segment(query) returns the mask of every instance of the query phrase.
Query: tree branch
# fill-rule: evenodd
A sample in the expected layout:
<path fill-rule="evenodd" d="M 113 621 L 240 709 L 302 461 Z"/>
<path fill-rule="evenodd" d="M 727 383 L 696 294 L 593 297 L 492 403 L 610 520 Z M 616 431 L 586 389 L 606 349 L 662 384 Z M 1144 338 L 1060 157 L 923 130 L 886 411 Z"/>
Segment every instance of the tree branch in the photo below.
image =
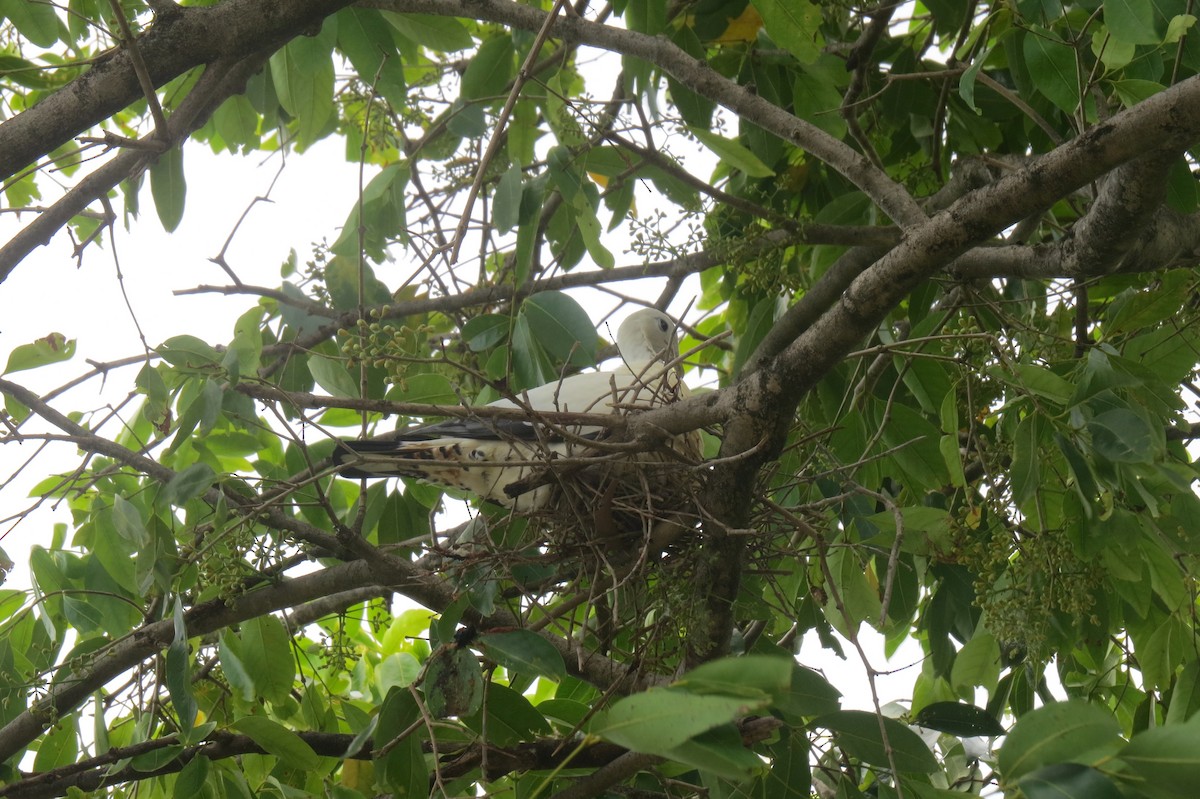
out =
<path fill-rule="evenodd" d="M 638 57 L 668 73 L 698 94 L 716 102 L 823 161 L 861 189 L 894 221 L 904 227 L 918 223 L 925 218 L 918 204 L 906 191 L 859 153 L 810 123 L 795 116 L 764 99 L 749 89 L 719 74 L 666 39 L 588 21 L 582 17 L 564 16 L 550 24 L 550 34 L 569 44 L 585 44 L 617 53 Z M 413 12 L 453 16 L 496 22 L 523 30 L 538 31 L 545 23 L 547 12 L 506 0 L 392 0 L 369 5 L 402 13 Z"/>
<path fill-rule="evenodd" d="M 256 54 L 263 57 L 349 4 L 352 0 L 291 0 L 285 3 L 264 3 L 259 0 L 230 0 L 213 6 L 177 7 L 163 14 L 136 41 L 150 81 L 156 88 L 197 66 L 223 60 L 233 63 Z M 96 61 L 88 71 L 30 108 L 0 124 L 0 182 L 47 153 L 52 152 L 76 136 L 100 124 L 144 96 L 131 53 L 119 49 Z"/>
<path fill-rule="evenodd" d="M 83 212 L 90 203 L 104 196 L 120 182 L 138 173 L 156 160 L 162 152 L 183 142 L 193 130 L 204 123 L 217 105 L 229 96 L 242 90 L 247 79 L 260 68 L 266 56 L 235 62 L 218 62 L 209 67 L 167 122 L 166 128 L 147 135 L 140 141 L 154 144 L 154 149 L 129 148 L 81 180 L 47 210 L 40 214 L 0 249 L 0 282 L 4 281 L 15 267 L 37 247 L 47 244 L 53 235 L 73 217 Z M 37 109 L 39 105 L 14 119 L 18 119 Z"/>

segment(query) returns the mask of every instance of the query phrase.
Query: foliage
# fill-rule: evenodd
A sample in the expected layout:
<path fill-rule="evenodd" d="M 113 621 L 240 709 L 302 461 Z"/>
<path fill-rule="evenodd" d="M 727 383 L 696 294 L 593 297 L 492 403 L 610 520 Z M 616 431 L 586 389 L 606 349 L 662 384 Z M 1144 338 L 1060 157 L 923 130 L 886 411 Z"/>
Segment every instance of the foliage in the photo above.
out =
<path fill-rule="evenodd" d="M 53 797 L 80 790 L 144 796 L 599 795 L 609 791 L 726 796 L 1190 796 L 1199 777 L 1195 558 L 1200 548 L 1188 402 L 1200 356 L 1196 265 L 1200 228 L 1192 146 L 1200 141 L 1200 38 L 1185 0 L 876 4 L 863 8 L 798 0 L 619 0 L 611 5 L 393 0 L 375 3 L 232 0 L 205 3 L 0 0 L 3 210 L 28 210 L 25 228 L 0 250 L 0 280 L 64 226 L 87 258 L 117 222 L 153 211 L 168 230 L 187 215 L 187 138 L 221 152 L 292 151 L 335 137 L 366 175 L 358 202 L 329 218 L 330 239 L 272 290 L 246 286 L 225 263 L 244 312 L 229 342 L 182 334 L 87 377 L 135 366 L 136 414 L 77 411 L 22 387 L 20 372 L 73 358 L 75 342 L 44 330 L 7 357 L 3 444 L 43 440 L 83 452 L 78 471 L 45 477 L 34 496 L 68 505 L 74 520 L 27 553 L 35 587 L 0 591 L 0 797 Z M 701 396 L 627 418 L 613 436 L 652 451 L 668 436 L 704 428 L 709 456 L 673 494 L 647 480 L 641 509 L 617 514 L 612 496 L 522 519 L 489 505 L 449 516 L 461 497 L 415 481 L 351 482 L 330 469 L 331 439 L 437 419 L 593 365 L 607 357 L 593 324 L 647 291 L 684 318 L 688 374 Z M 842 656 L 875 660 L 858 639 L 865 625 L 926 653 L 905 708 L 851 709 L 797 648 L 805 635 Z M 663 495 L 685 529 L 659 548 L 628 518 L 660 515 Z M 548 464 L 570 486 L 580 464 Z"/>

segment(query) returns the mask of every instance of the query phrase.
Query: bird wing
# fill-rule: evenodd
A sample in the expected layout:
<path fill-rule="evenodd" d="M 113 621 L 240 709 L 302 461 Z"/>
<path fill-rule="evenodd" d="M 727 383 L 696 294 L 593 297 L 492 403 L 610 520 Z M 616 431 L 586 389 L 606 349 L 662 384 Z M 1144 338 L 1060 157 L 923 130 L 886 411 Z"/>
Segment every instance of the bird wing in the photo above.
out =
<path fill-rule="evenodd" d="M 542 508 L 550 497 L 550 486 L 543 485 L 514 497 L 507 490 L 531 476 L 554 457 L 569 454 L 574 446 L 560 435 L 561 428 L 535 419 L 523 420 L 476 417 L 448 420 L 407 431 L 390 439 L 340 442 L 332 459 L 346 477 L 405 476 L 466 490 L 482 498 L 524 511 Z M 675 347 L 673 323 L 659 312 L 646 308 L 622 326 L 618 339 L 625 362 L 610 370 L 577 374 L 524 391 L 517 399 L 500 399 L 488 407 L 526 409 L 533 414 L 560 412 L 587 413 L 619 413 L 650 408 L 679 400 L 685 391 L 677 368 L 664 365 L 662 355 Z M 567 426 L 570 436 L 596 438 L 605 431 L 600 425 Z"/>
<path fill-rule="evenodd" d="M 551 458 L 566 451 L 563 444 L 545 444 L 498 438 L 428 437 L 427 427 L 401 437 L 389 440 L 342 441 L 335 449 L 333 459 L 343 476 L 353 478 L 397 476 L 415 478 L 442 485 L 465 490 L 479 497 L 521 511 L 537 510 L 549 499 L 549 486 L 541 486 L 515 497 L 508 494 L 506 488 L 531 476 Z"/>

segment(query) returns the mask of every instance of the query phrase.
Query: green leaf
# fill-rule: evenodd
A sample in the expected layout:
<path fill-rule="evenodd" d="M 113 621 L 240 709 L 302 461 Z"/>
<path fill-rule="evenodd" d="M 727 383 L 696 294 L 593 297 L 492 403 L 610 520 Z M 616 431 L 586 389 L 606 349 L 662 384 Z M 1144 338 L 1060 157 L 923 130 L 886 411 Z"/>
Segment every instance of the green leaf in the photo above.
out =
<path fill-rule="evenodd" d="M 1035 413 L 1023 418 L 1017 428 L 1013 445 L 1013 456 L 1011 472 L 1013 502 L 1018 506 L 1022 506 L 1032 498 L 1041 485 L 1041 461 L 1040 446 L 1042 435 L 1043 417 Z"/>
<path fill-rule="evenodd" d="M 1128 79 L 1113 82 L 1113 87 L 1125 108 L 1132 107 L 1165 89 L 1163 85 L 1154 81 L 1135 79 Z"/>
<path fill-rule="evenodd" d="M 902 772 L 930 773 L 938 769 L 938 762 L 928 747 L 916 733 L 900 722 L 865 711 L 851 710 L 842 710 L 818 718 L 812 722 L 812 726 L 827 729 L 834 733 L 838 745 L 849 755 L 872 765 L 890 768 L 894 759 L 895 768 Z"/>
<path fill-rule="evenodd" d="M 344 361 L 313 353 L 308 358 L 308 367 L 311 374 L 316 383 L 333 397 L 356 398 L 359 394 L 359 387 L 357 381 L 351 374 Z"/>
<path fill-rule="evenodd" d="M 203 755 L 195 755 L 183 768 L 176 779 L 172 794 L 172 799 L 195 799 L 203 794 L 203 789 L 207 781 L 211 768 L 211 761 Z"/>
<path fill-rule="evenodd" d="M 953 545 L 955 522 L 949 512 L 943 509 L 925 506 L 904 506 L 899 509 L 904 533 L 901 549 L 923 556 L 948 550 Z M 865 519 L 879 530 L 879 536 L 870 540 L 873 545 L 888 546 L 895 539 L 897 523 L 895 512 L 888 510 L 870 516 Z"/>
<path fill-rule="evenodd" d="M 868 579 L 857 551 L 849 547 L 839 547 L 831 552 L 828 559 L 830 570 L 836 580 L 841 601 L 840 606 L 830 591 L 823 609 L 826 617 L 833 626 L 847 638 L 852 638 L 861 623 L 878 624 L 880 620 L 881 602 L 878 592 Z"/>
<path fill-rule="evenodd" d="M 782 697 L 776 697 L 775 705 L 785 714 L 796 718 L 818 716 L 834 712 L 839 709 L 841 693 L 821 675 L 810 669 L 796 664 L 793 669 L 791 682 L 787 695 Z"/>
<path fill-rule="evenodd" d="M 281 702 L 287 698 L 292 688 L 296 667 L 288 634 L 281 621 L 273 615 L 263 615 L 243 623 L 236 653 L 254 681 L 257 693 L 272 702 Z"/>
<path fill-rule="evenodd" d="M 737 729 L 731 724 L 726 724 L 698 735 L 681 743 L 663 755 L 669 759 L 692 766 L 702 771 L 730 780 L 743 780 L 766 771 L 767 767 L 759 756 L 745 746 Z"/>
<path fill-rule="evenodd" d="M 487 738 L 493 745 L 502 747 L 515 745 L 521 742 L 548 735 L 551 731 L 550 725 L 541 713 L 530 702 L 526 697 L 506 685 L 494 682 L 487 687 L 486 704 L 469 716 L 461 719 L 466 727 L 481 734 L 486 733 Z"/>
<path fill-rule="evenodd" d="M 389 390 L 384 397 L 389 400 L 405 402 L 450 405 L 458 405 L 460 400 L 448 378 L 444 375 L 437 373 L 418 373 L 407 376 Z"/>
<path fill-rule="evenodd" d="M 1093 473 L 1090 465 L 1073 441 L 1056 432 L 1054 436 L 1055 441 L 1066 460 L 1072 478 L 1072 484 L 1080 498 L 1086 515 L 1090 519 L 1092 515 L 1092 504 L 1098 491 Z"/>
<path fill-rule="evenodd" d="M 766 655 L 747 655 L 738 657 L 726 657 L 703 664 L 683 675 L 671 686 L 699 694 L 722 694 L 728 696 L 744 695 L 756 701 L 760 701 L 763 695 L 780 696 L 787 694 L 791 689 L 795 664 L 791 659 Z"/>
<path fill-rule="evenodd" d="M 360 301 L 365 305 L 379 305 L 387 303 L 392 299 L 390 290 L 377 276 L 369 264 L 359 263 L 357 259 L 357 245 L 355 245 L 355 257 L 336 257 L 326 266 L 325 276 L 334 307 L 339 310 L 352 310 L 358 307 L 360 300 L 359 294 L 360 276 L 363 287 L 363 295 Z"/>
<path fill-rule="evenodd" d="M 373 84 L 374 90 L 396 107 L 403 107 L 407 100 L 403 60 L 399 53 L 389 27 L 380 12 L 372 9 L 350 7 L 342 9 L 337 15 L 337 47 L 346 55 L 361 79 Z"/>
<path fill-rule="evenodd" d="M 756 701 L 737 696 L 701 695 L 674 689 L 655 688 L 620 700 L 594 718 L 589 727 L 589 732 L 617 744 L 638 752 L 668 756 L 670 751 L 690 738 L 767 706 L 770 698 L 764 697 Z"/>
<path fill-rule="evenodd" d="M 1157 727 L 1138 734 L 1119 752 L 1119 759 L 1127 764 L 1149 784 L 1180 797 L 1191 797 L 1195 795 L 1196 787 L 1200 782 L 1200 748 L 1196 745 L 1200 737 L 1200 722 L 1194 716 L 1192 721 L 1182 725 Z"/>
<path fill-rule="evenodd" d="M 160 221 L 167 232 L 172 232 L 178 227 L 184 212 L 186 196 L 186 183 L 183 167 L 182 147 L 176 146 L 161 155 L 150 168 L 150 178 L 151 192 Z"/>
<path fill-rule="evenodd" d="M 559 361 L 584 366 L 595 364 L 597 336 L 595 327 L 587 313 L 572 296 L 557 291 L 546 291 L 531 296 L 521 305 L 519 319 L 526 319 L 531 332 L 543 349 Z"/>
<path fill-rule="evenodd" d="M 309 744 L 302 739 L 295 733 L 272 720 L 262 716 L 245 716 L 233 722 L 232 728 L 248 736 L 266 752 L 277 757 L 290 767 L 304 771 L 313 771 L 318 767 L 320 759 Z"/>
<path fill-rule="evenodd" d="M 1172 690 L 1170 703 L 1165 720 L 1166 725 L 1182 724 L 1194 717 L 1200 708 L 1200 661 L 1192 660 L 1184 668 L 1175 680 Z"/>
<path fill-rule="evenodd" d="M 375 733 L 375 768 L 378 783 L 397 797 L 408 797 L 413 798 L 427 795 L 429 782 L 428 769 L 421 748 L 421 737 L 418 732 L 401 739 L 397 737 L 410 727 L 421 715 L 415 698 L 407 689 L 395 688 L 388 692 L 378 714 L 378 723 Z"/>
<path fill-rule="evenodd" d="M 238 653 L 240 649 L 240 642 L 230 631 L 223 631 L 220 636 L 218 644 L 218 653 L 220 658 L 222 672 L 233 692 L 247 702 L 253 700 L 256 694 L 254 683 Z"/>
<path fill-rule="evenodd" d="M 483 314 L 467 321 L 462 330 L 462 337 L 472 352 L 481 352 L 492 348 L 504 341 L 508 337 L 511 320 L 507 315 L 495 314 Z"/>
<path fill-rule="evenodd" d="M 588 254 L 596 265 L 604 269 L 612 269 L 615 265 L 615 257 L 604 245 L 601 238 L 602 226 L 591 198 L 595 193 L 593 184 L 588 183 L 585 187 L 593 191 L 580 191 L 571 201 L 577 231 L 581 238 Z"/>
<path fill-rule="evenodd" d="M 565 664 L 559 651 L 547 640 L 534 632 L 526 630 L 516 630 L 509 632 L 480 634 L 474 644 L 486 657 L 511 672 L 522 674 L 538 674 L 554 680 L 561 680 L 566 674 Z"/>
<path fill-rule="evenodd" d="M 1197 17 L 1191 14 L 1179 14 L 1172 17 L 1169 21 L 1166 34 L 1163 41 L 1164 44 L 1174 44 L 1180 41 L 1197 22 Z"/>
<path fill-rule="evenodd" d="M 0 18 L 7 18 L 15 29 L 32 44 L 42 48 L 51 48 L 58 43 L 60 32 L 60 24 L 53 5 L 29 0 L 3 0 L 0 4 Z"/>
<path fill-rule="evenodd" d="M 19 345 L 11 350 L 4 372 L 6 374 L 36 368 L 50 364 L 69 360 L 75 354 L 76 339 L 67 339 L 63 334 L 55 332 L 28 344 Z"/>
<path fill-rule="evenodd" d="M 1030 75 L 1037 89 L 1059 108 L 1070 116 L 1074 114 L 1080 100 L 1076 62 L 1074 50 L 1047 30 L 1032 24 L 1024 37 L 1023 51 Z"/>
<path fill-rule="evenodd" d="M 473 100 L 501 96 L 515 73 L 515 50 L 511 34 L 505 33 L 483 41 L 470 60 L 461 80 L 462 94 L 463 99 Z"/>
<path fill-rule="evenodd" d="M 192 370 L 215 367 L 220 361 L 222 356 L 217 350 L 199 338 L 189 335 L 180 335 L 168 339 L 156 349 L 157 354 L 173 366 L 181 369 Z"/>
<path fill-rule="evenodd" d="M 113 523 L 119 535 L 135 547 L 139 548 L 147 545 L 150 537 L 144 522 L 137 507 L 120 495 L 113 495 Z"/>
<path fill-rule="evenodd" d="M 960 77 L 959 84 L 959 95 L 970 109 L 978 114 L 983 112 L 976 106 L 974 97 L 976 84 L 979 73 L 991 52 L 991 47 L 975 56 L 971 64 Z"/>
<path fill-rule="evenodd" d="M 131 759 L 130 766 L 133 770 L 145 773 L 157 771 L 174 762 L 182 753 L 185 748 L 181 745 L 172 745 L 163 747 L 138 755 Z"/>
<path fill-rule="evenodd" d="M 246 95 L 237 94 L 229 98 L 219 106 L 213 115 L 213 124 L 230 152 L 235 152 L 239 146 L 257 145 L 259 141 L 258 131 L 260 118 Z"/>
<path fill-rule="evenodd" d="M 977 629 L 975 634 L 956 655 L 951 673 L 951 686 L 962 694 L 970 695 L 975 687 L 982 687 L 990 693 L 994 690 L 1000 671 L 1000 650 L 995 638 L 989 633 Z"/>
<path fill-rule="evenodd" d="M 1161 38 L 1154 28 L 1154 5 L 1146 0 L 1103 0 L 1104 22 L 1113 38 L 1129 44 L 1160 44 Z"/>
<path fill-rule="evenodd" d="M 894 458 L 908 478 L 905 482 L 910 484 L 913 490 L 932 490 L 940 488 L 950 481 L 939 445 L 941 434 L 938 428 L 929 421 L 918 411 L 906 405 L 897 403 L 891 407 L 891 418 L 882 430 L 882 437 L 888 448 L 897 448 L 889 456 Z"/>
<path fill-rule="evenodd" d="M 987 370 L 988 375 L 1018 389 L 1020 394 L 1030 394 L 1050 400 L 1060 405 L 1065 405 L 1071 400 L 1075 392 L 1075 386 L 1046 367 L 1029 363 L 1018 363 L 1010 370 L 999 366 L 991 367 Z"/>
<path fill-rule="evenodd" d="M 1092 436 L 1092 445 L 1096 453 L 1111 461 L 1123 463 L 1149 463 L 1161 455 L 1165 449 L 1162 430 L 1153 428 L 1144 416 L 1129 409 L 1116 408 L 1099 414 L 1088 422 L 1088 429 Z"/>
<path fill-rule="evenodd" d="M 331 36 L 324 31 L 332 31 L 337 27 L 330 23 L 319 36 L 297 36 L 270 57 L 271 75 L 280 104 L 297 122 L 297 142 L 302 150 L 315 142 L 324 131 L 334 111 L 334 83 L 335 79 Z"/>
<path fill-rule="evenodd" d="M 483 136 L 488 130 L 488 125 L 483 104 L 466 102 L 460 98 L 453 103 L 448 111 L 446 126 L 451 133 L 461 138 L 475 138 Z"/>
<path fill-rule="evenodd" d="M 769 746 L 771 757 L 771 771 L 764 781 L 765 796 L 774 799 L 810 799 L 812 782 L 810 761 L 811 757 L 809 740 L 802 730 L 781 731 L 781 739 Z"/>
<path fill-rule="evenodd" d="M 184 740 L 195 725 L 198 710 L 191 688 L 191 656 L 188 644 L 187 630 L 184 620 L 182 602 L 176 597 L 174 608 L 174 638 L 167 650 L 164 675 L 167 688 L 179 722 L 179 727 Z"/>
<path fill-rule="evenodd" d="M 495 190 L 493 202 L 494 206 L 494 215 L 493 222 L 497 230 L 502 233 L 506 233 L 512 230 L 519 222 L 521 200 L 523 192 L 523 171 L 518 163 L 514 162 L 500 179 Z"/>
<path fill-rule="evenodd" d="M 958 702 L 943 701 L 933 703 L 924 707 L 913 719 L 914 724 L 925 728 L 947 733 L 963 738 L 982 736 L 992 737 L 1004 735 L 1006 730 L 994 716 L 979 707 Z"/>
<path fill-rule="evenodd" d="M 67 766 L 74 763 L 78 754 L 78 718 L 74 715 L 67 715 L 57 721 L 42 738 L 33 761 L 33 769 L 37 772 L 51 771 L 56 768 Z"/>
<path fill-rule="evenodd" d="M 1006 781 L 1012 782 L 1047 765 L 1069 761 L 1087 763 L 1096 758 L 1098 752 L 1110 752 L 1121 743 L 1119 723 L 1105 708 L 1079 700 L 1070 700 L 1041 707 L 1022 716 L 1007 736 L 998 756 L 998 766 Z"/>
<path fill-rule="evenodd" d="M 843 60 L 835 58 L 831 55 L 823 55 L 814 62 L 805 64 L 793 73 L 792 88 L 792 99 L 796 115 L 839 140 L 846 136 L 848 125 L 840 110 L 847 75 Z M 768 138 L 772 134 L 757 134 Z M 781 104 L 785 104 L 781 97 Z"/>
<path fill-rule="evenodd" d="M 422 683 L 429 712 L 436 718 L 460 717 L 472 715 L 482 706 L 484 695 L 482 671 L 475 655 L 468 649 L 448 644 L 429 658 Z"/>
<path fill-rule="evenodd" d="M 1070 763 L 1062 763 L 1048 766 L 1022 778 L 1018 784 L 1028 799 L 1120 799 L 1123 795 L 1109 778 L 1099 771 L 1088 766 Z"/>
<path fill-rule="evenodd" d="M 189 500 L 201 495 L 214 483 L 216 475 L 213 470 L 207 463 L 197 462 L 178 473 L 164 486 L 159 498 L 162 504 L 170 506 L 181 506 Z"/>
<path fill-rule="evenodd" d="M 235 323 L 234 337 L 222 359 L 222 365 L 227 370 L 231 381 L 236 382 L 242 375 L 249 376 L 254 375 L 260 364 L 263 343 L 261 325 L 263 311 L 262 307 L 255 307 L 242 314 Z"/>
<path fill-rule="evenodd" d="M 513 330 L 511 346 L 513 372 L 516 382 L 509 387 L 517 391 L 545 384 L 556 378 L 556 374 L 539 339 L 533 332 L 529 316 L 525 314 L 518 314 Z"/>
<path fill-rule="evenodd" d="M 767 333 L 774 325 L 778 309 L 778 297 L 768 296 L 757 300 L 751 309 L 747 320 L 738 336 L 734 353 L 732 369 L 734 374 L 739 374 L 746 362 L 753 354 Z"/>
<path fill-rule="evenodd" d="M 686 125 L 703 128 L 711 127 L 715 103 L 707 97 L 696 93 L 688 85 L 667 74 L 668 94 Z M 690 27 L 680 27 L 671 34 L 672 41 L 689 55 L 702 61 L 706 59 L 707 54 L 704 46 Z"/>
<path fill-rule="evenodd" d="M 753 4 L 761 14 L 764 26 L 771 39 L 789 51 L 803 64 L 813 63 L 820 56 L 824 41 L 820 31 L 822 20 L 820 7 L 809 0 L 754 0 Z"/>
<path fill-rule="evenodd" d="M 765 164 L 747 148 L 737 141 L 723 137 L 708 130 L 697 128 L 689 128 L 689 132 L 706 147 L 715 154 L 724 162 L 753 178 L 763 178 L 775 176 L 775 172 Z"/>
<path fill-rule="evenodd" d="M 449 17 L 420 14 L 401 14 L 385 13 L 384 15 L 397 31 L 416 44 L 440 52 L 453 52 L 469 48 L 474 44 L 473 39 L 463 24 L 456 19 Z"/>

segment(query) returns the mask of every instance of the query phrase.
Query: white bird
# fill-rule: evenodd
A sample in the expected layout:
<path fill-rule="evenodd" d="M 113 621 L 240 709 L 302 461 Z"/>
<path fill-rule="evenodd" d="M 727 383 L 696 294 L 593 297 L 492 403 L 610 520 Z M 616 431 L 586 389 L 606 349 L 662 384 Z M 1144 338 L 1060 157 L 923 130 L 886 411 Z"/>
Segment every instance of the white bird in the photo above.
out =
<path fill-rule="evenodd" d="M 475 418 L 455 419 L 416 428 L 385 440 L 343 441 L 333 454 L 342 475 L 352 478 L 402 476 L 465 490 L 477 496 L 526 513 L 544 507 L 552 495 L 552 485 L 541 485 L 513 496 L 506 490 L 542 471 L 554 457 L 584 454 L 589 448 L 571 437 L 594 438 L 606 429 L 600 426 L 570 426 L 566 438 L 554 426 L 535 417 L 545 412 L 620 413 L 656 407 L 679 400 L 686 394 L 675 359 L 679 356 L 675 322 L 653 307 L 635 311 L 620 325 L 616 339 L 622 363 L 611 370 L 576 374 L 523 392 L 518 402 L 505 398 L 488 404 L 490 408 L 527 409 L 534 418 L 527 420 Z"/>

